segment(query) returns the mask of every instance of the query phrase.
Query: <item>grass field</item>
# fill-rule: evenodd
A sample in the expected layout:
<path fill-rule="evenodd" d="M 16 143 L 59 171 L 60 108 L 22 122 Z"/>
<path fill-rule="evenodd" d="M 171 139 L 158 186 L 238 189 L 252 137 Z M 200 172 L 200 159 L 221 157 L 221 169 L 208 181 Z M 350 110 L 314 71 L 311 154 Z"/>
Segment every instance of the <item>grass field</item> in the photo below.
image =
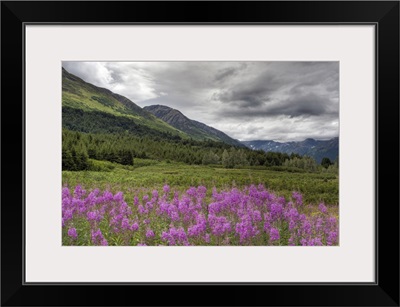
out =
<path fill-rule="evenodd" d="M 304 198 L 304 202 L 308 204 L 317 204 L 321 202 L 331 205 L 338 205 L 338 175 L 326 173 L 293 173 L 268 170 L 264 168 L 256 169 L 230 169 L 214 166 L 189 165 L 182 163 L 171 163 L 148 160 L 135 159 L 135 166 L 124 166 L 113 163 L 95 161 L 101 171 L 85 171 L 75 172 L 63 171 L 63 185 L 67 184 L 70 188 L 80 184 L 88 190 L 98 188 L 103 191 L 107 189 L 115 193 L 121 191 L 128 197 L 128 201 L 132 201 L 134 193 L 149 193 L 154 189 L 162 188 L 166 183 L 179 192 L 187 190 L 191 186 L 205 186 L 209 191 L 214 187 L 221 189 L 236 187 L 240 188 L 253 184 L 262 184 L 270 191 L 287 198 L 295 191 L 301 192 Z"/>

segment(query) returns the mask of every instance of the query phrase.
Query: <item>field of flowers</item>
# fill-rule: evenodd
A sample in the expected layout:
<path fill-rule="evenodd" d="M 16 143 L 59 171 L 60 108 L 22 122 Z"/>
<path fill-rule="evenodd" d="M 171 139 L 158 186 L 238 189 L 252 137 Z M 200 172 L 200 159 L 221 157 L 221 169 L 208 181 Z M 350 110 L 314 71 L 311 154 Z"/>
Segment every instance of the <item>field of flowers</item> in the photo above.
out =
<path fill-rule="evenodd" d="M 328 206 L 321 202 L 315 210 L 310 210 L 310 206 L 303 203 L 303 196 L 295 191 L 289 200 L 270 192 L 262 184 L 219 191 L 215 188 L 208 192 L 205 186 L 191 187 L 183 193 L 173 191 L 168 185 L 151 193 L 135 196 L 133 202 L 128 205 L 122 192 L 114 193 L 97 189 L 86 191 L 78 184 L 74 189 L 64 185 L 62 192 L 62 245 L 80 245 L 157 246 L 161 245 L 176 246 L 211 246 L 226 245 L 252 246 L 259 245 L 291 246 L 300 245 L 305 246 L 338 245 L 338 221 L 336 216 L 330 213 Z"/>

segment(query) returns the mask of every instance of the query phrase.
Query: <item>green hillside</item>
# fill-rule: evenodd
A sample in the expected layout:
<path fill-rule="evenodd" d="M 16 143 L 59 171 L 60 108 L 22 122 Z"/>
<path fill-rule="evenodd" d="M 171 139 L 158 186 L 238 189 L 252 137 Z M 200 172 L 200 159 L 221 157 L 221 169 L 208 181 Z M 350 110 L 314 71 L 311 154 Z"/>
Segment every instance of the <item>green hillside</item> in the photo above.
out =
<path fill-rule="evenodd" d="M 98 87 L 86 82 L 78 77 L 68 72 L 63 68 L 62 71 L 62 95 L 63 117 L 63 126 L 71 129 L 71 117 L 63 116 L 67 113 L 71 113 L 71 109 L 77 109 L 85 112 L 82 114 L 94 121 L 103 121 L 103 117 L 108 118 L 112 117 L 114 120 L 114 124 L 120 125 L 116 119 L 120 118 L 124 125 L 131 122 L 133 126 L 138 126 L 144 128 L 148 131 L 155 130 L 165 133 L 184 138 L 189 138 L 186 134 L 171 126 L 138 106 L 127 98 L 112 92 L 104 88 Z M 84 132 L 85 129 L 79 129 L 76 125 L 72 125 L 77 128 L 76 130 Z M 129 131 L 131 129 L 124 129 Z"/>

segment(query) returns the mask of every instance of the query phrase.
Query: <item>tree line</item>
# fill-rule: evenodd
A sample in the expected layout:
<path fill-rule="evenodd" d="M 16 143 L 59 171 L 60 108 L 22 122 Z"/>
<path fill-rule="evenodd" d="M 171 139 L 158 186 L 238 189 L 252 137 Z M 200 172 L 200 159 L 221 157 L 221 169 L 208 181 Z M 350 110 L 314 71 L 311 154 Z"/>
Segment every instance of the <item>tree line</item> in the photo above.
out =
<path fill-rule="evenodd" d="M 107 161 L 127 165 L 134 165 L 135 158 L 182 162 L 187 164 L 220 165 L 227 168 L 233 168 L 249 166 L 255 167 L 260 166 L 270 167 L 281 166 L 302 169 L 309 171 L 318 171 L 322 167 L 309 157 L 303 157 L 297 154 L 290 154 L 275 152 L 265 152 L 261 150 L 253 150 L 243 147 L 236 147 L 220 142 L 210 141 L 198 141 L 190 139 L 164 139 L 151 135 L 138 136 L 127 133 L 84 133 L 63 128 L 62 135 L 62 169 L 72 171 L 91 169 L 90 159 Z M 325 165 L 329 162 L 323 159 Z M 327 167 L 331 165 L 330 161 Z"/>

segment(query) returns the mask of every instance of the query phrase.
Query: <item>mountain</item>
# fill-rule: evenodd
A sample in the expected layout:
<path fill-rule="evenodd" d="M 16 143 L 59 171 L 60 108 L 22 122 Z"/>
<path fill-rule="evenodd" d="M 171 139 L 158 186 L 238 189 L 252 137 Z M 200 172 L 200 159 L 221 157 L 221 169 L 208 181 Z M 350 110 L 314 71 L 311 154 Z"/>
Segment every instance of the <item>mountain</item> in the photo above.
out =
<path fill-rule="evenodd" d="M 332 161 L 336 160 L 338 156 L 339 152 L 339 139 L 340 138 L 336 137 L 329 140 L 317 140 L 309 138 L 303 141 L 297 142 L 277 142 L 270 140 L 265 140 L 243 141 L 242 143 L 249 148 L 256 150 L 262 150 L 268 152 L 280 152 L 289 154 L 296 153 L 301 155 L 305 155 L 313 157 L 319 164 L 323 157 L 328 157 Z"/>
<path fill-rule="evenodd" d="M 118 94 L 114 93 L 107 89 L 95 86 L 70 73 L 63 68 L 62 71 L 62 100 L 63 126 L 69 129 L 84 132 L 109 133 L 126 131 L 142 135 L 150 135 L 171 138 L 169 137 L 190 138 L 185 133 L 175 128 L 143 109 L 127 98 Z"/>
<path fill-rule="evenodd" d="M 190 136 L 194 139 L 199 140 L 206 140 L 221 141 L 231 145 L 238 146 L 244 146 L 239 141 L 234 139 L 230 137 L 226 134 L 212 127 L 208 126 L 203 123 L 190 119 L 183 114 L 178 110 L 162 105 L 152 105 L 144 107 L 144 109 L 170 125 L 184 132 Z"/>

